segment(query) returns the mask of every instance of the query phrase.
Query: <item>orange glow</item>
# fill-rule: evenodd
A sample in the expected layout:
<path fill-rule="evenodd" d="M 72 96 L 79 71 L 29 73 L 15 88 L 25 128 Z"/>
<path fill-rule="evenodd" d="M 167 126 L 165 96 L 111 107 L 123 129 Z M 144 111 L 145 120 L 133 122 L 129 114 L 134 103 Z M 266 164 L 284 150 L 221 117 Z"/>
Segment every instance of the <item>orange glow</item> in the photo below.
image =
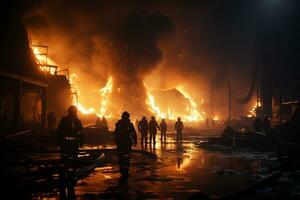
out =
<path fill-rule="evenodd" d="M 160 119 L 165 119 L 176 120 L 176 118 L 180 116 L 181 117 L 183 121 L 195 122 L 199 121 L 203 121 L 204 119 L 205 112 L 200 113 L 197 109 L 197 105 L 196 104 L 190 95 L 184 90 L 183 86 L 178 86 L 176 89 L 190 102 L 186 106 L 185 112 L 191 113 L 189 114 L 175 113 L 172 109 L 168 107 L 166 112 L 162 112 L 159 105 L 155 102 L 154 96 L 149 92 L 147 94 L 147 103 L 151 112 L 155 113 L 157 118 Z"/>
<path fill-rule="evenodd" d="M 81 92 L 84 93 L 83 88 L 80 81 L 80 74 L 75 74 L 70 70 L 69 82 L 70 82 L 72 93 L 77 94 L 77 96 L 72 95 L 72 99 L 73 105 L 76 105 L 80 113 L 86 115 L 93 114 L 99 117 L 113 118 L 113 115 L 109 109 L 112 104 L 111 99 L 111 94 L 113 90 L 113 79 L 110 75 L 107 80 L 106 85 L 102 88 L 95 90 L 96 94 L 93 98 L 99 98 L 97 105 L 87 106 L 91 103 L 90 99 L 83 98 Z M 184 121 L 192 122 L 196 122 L 203 121 L 205 117 L 205 112 L 199 112 L 197 105 L 190 94 L 186 90 L 182 84 L 175 88 L 184 96 L 187 101 L 185 108 L 182 112 L 178 111 L 174 111 L 171 107 L 167 106 L 163 108 L 157 104 L 153 95 L 148 91 L 146 103 L 148 106 L 149 111 L 155 114 L 157 119 L 165 119 L 176 120 L 178 116 Z M 47 50 L 43 51 L 45 46 L 31 46 L 32 50 L 35 56 L 40 69 L 53 75 L 56 75 L 57 70 L 57 66 L 56 62 L 47 56 Z M 120 93 L 120 88 L 116 88 L 116 92 Z M 200 104 L 204 104 L 204 100 L 202 97 Z"/>
<path fill-rule="evenodd" d="M 160 110 L 160 108 L 156 105 L 153 95 L 152 95 L 149 93 L 147 94 L 148 98 L 146 103 L 149 105 L 150 112 L 151 111 L 156 114 L 156 117 L 162 119 L 166 118 L 167 114 L 166 116 L 166 113 L 162 113 Z"/>
<path fill-rule="evenodd" d="M 214 122 L 215 121 L 219 121 L 220 119 L 220 117 L 216 115 L 216 116 L 213 117 Z"/>
<path fill-rule="evenodd" d="M 88 108 L 83 105 L 82 104 L 80 101 L 80 92 L 79 88 L 74 80 L 75 78 L 76 80 L 78 76 L 76 74 L 72 74 L 70 77 L 70 82 L 73 86 L 78 95 L 78 105 L 75 99 L 73 99 L 73 104 L 76 105 L 77 105 L 79 112 L 85 115 L 92 114 L 98 115 L 96 116 L 101 117 L 105 116 L 107 118 L 111 118 L 112 116 L 112 114 L 108 114 L 108 107 L 110 95 L 112 91 L 113 85 L 112 77 L 109 77 L 105 86 L 99 90 L 100 96 L 101 94 L 101 99 L 99 111 L 97 111 L 94 107 L 90 107 Z"/>
<path fill-rule="evenodd" d="M 112 115 L 108 113 L 108 109 L 107 109 L 109 101 L 110 94 L 112 91 L 113 86 L 112 77 L 109 77 L 107 82 L 105 86 L 99 90 L 99 91 L 101 98 L 100 107 L 98 113 L 94 107 L 92 107 L 88 108 L 81 103 L 83 102 L 80 102 L 80 90 L 78 85 L 77 84 L 78 79 L 78 75 L 74 73 L 72 73 L 69 78 L 69 81 L 72 86 L 72 92 L 77 93 L 78 97 L 78 100 L 73 98 L 72 101 L 73 105 L 76 105 L 80 113 L 86 115 L 90 114 L 94 114 L 100 117 L 104 116 L 108 118 L 112 117 Z M 36 58 L 37 63 L 42 71 L 48 72 L 54 76 L 57 69 L 56 68 L 57 64 L 43 52 L 40 51 L 38 47 L 32 46 L 32 50 Z"/>
<path fill-rule="evenodd" d="M 189 146 L 189 150 L 188 155 L 189 156 L 181 158 L 177 158 L 176 170 L 179 171 L 183 172 L 183 174 L 188 166 L 189 168 L 189 164 L 190 165 L 193 158 L 192 159 L 193 152 L 193 150 L 194 152 L 193 147 L 191 143 Z"/>
<path fill-rule="evenodd" d="M 256 109 L 261 106 L 261 104 L 259 101 L 258 105 L 256 101 L 255 105 L 251 106 L 253 107 L 248 111 L 247 117 L 255 117 L 256 115 Z"/>
<path fill-rule="evenodd" d="M 54 75 L 56 70 L 55 67 L 50 67 L 53 66 L 57 66 L 57 64 L 50 58 L 45 54 L 40 51 L 38 47 L 31 47 L 34 54 L 36 58 L 37 63 L 42 71 L 48 72 L 53 75 Z"/>
<path fill-rule="evenodd" d="M 184 115 L 183 118 L 184 119 L 187 121 L 203 121 L 205 113 L 204 112 L 200 113 L 197 109 L 197 105 L 196 104 L 192 98 L 187 92 L 184 88 L 184 87 L 180 85 L 176 89 L 184 95 L 184 97 L 188 99 L 190 103 L 190 105 L 187 105 L 187 111 L 190 111 L 190 115 Z"/>
<path fill-rule="evenodd" d="M 88 114 L 93 114 L 93 113 L 98 115 L 95 111 L 95 109 L 93 108 L 89 108 L 87 109 L 78 102 L 78 103 L 77 107 L 79 111 L 83 114 L 87 115 Z"/>
<path fill-rule="evenodd" d="M 258 102 L 256 107 L 261 107 L 262 106 L 260 101 Z"/>
<path fill-rule="evenodd" d="M 99 91 L 101 95 L 102 99 L 100 107 L 100 114 L 99 112 L 100 116 L 102 116 L 111 117 L 111 113 L 109 116 L 107 112 L 109 100 L 110 95 L 112 91 L 113 86 L 113 82 L 112 77 L 109 77 L 107 82 L 105 86 L 101 89 Z"/>

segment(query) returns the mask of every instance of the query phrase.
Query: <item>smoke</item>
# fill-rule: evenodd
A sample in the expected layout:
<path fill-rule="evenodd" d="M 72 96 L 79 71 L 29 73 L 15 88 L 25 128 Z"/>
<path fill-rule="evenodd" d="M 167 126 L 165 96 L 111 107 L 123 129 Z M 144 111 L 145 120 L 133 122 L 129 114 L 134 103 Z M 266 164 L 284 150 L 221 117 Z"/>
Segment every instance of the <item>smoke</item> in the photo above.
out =
<path fill-rule="evenodd" d="M 116 5 L 112 3 L 96 2 L 92 5 L 81 1 L 44 1 L 40 8 L 24 18 L 34 43 L 39 43 L 49 45 L 49 57 L 53 58 L 58 65 L 62 68 L 65 66 L 78 75 L 80 97 L 82 102 L 89 106 L 94 107 L 100 103 L 99 88 L 105 85 L 106 80 L 108 76 L 112 76 L 114 86 L 111 98 L 112 102 L 109 109 L 113 113 L 117 113 L 126 109 L 136 116 L 148 112 L 146 105 L 146 90 L 143 84 L 144 77 L 155 69 L 158 63 L 162 60 L 163 54 L 159 46 L 159 42 L 163 40 L 173 33 L 175 28 L 170 18 L 158 12 L 134 12 L 127 5 L 120 3 Z M 113 8 L 121 12 L 108 12 Z"/>
<path fill-rule="evenodd" d="M 252 72 L 253 58 L 252 18 L 251 1 L 240 3 L 235 2 L 236 7 L 217 1 L 175 1 L 171 3 L 167 1 L 130 0 L 126 1 L 106 1 L 54 0 L 52 1 L 43 1 L 38 9 L 25 16 L 25 22 L 34 43 L 49 45 L 49 57 L 53 58 L 59 66 L 69 68 L 78 75 L 80 97 L 87 107 L 97 107 L 100 102 L 99 88 L 104 86 L 108 77 L 112 75 L 114 85 L 112 97 L 113 103 L 109 109 L 114 113 L 119 112 L 126 109 L 139 115 L 148 111 L 145 105 L 146 92 L 143 82 L 151 89 L 172 89 L 182 83 L 185 87 L 199 105 L 202 98 L 209 102 L 211 80 L 215 83 L 215 88 L 221 89 L 214 98 L 222 97 L 219 103 L 223 107 L 227 105 L 223 100 L 225 83 L 228 78 L 229 67 L 233 69 L 233 75 L 236 87 L 234 89 L 236 96 L 242 96 L 252 80 L 246 76 Z"/>
<path fill-rule="evenodd" d="M 106 45 L 103 47 L 98 44 L 97 47 L 101 49 L 108 48 L 109 59 L 104 59 L 99 52 L 100 57 L 95 60 L 108 60 L 112 62 L 108 66 L 108 73 L 113 77 L 117 90 L 114 90 L 113 96 L 114 102 L 119 101 L 118 105 L 121 110 L 125 109 L 135 113 L 140 116 L 149 111 L 145 106 L 146 98 L 146 90 L 143 83 L 144 77 L 156 68 L 157 64 L 162 60 L 162 52 L 158 45 L 159 41 L 172 33 L 174 29 L 172 22 L 168 17 L 158 13 L 146 15 L 138 14 L 131 14 L 115 25 L 107 42 L 111 45 Z"/>

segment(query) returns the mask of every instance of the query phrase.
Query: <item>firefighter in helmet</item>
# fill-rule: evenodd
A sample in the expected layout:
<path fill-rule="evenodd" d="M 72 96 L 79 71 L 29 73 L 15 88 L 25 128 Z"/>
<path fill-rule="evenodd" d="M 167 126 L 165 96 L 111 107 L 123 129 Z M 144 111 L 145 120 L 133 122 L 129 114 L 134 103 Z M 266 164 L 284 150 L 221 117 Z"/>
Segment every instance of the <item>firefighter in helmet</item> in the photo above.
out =
<path fill-rule="evenodd" d="M 161 123 L 160 124 L 161 138 L 160 137 L 161 142 L 166 142 L 166 136 L 167 128 L 167 124 L 165 120 L 166 119 L 162 119 Z"/>
<path fill-rule="evenodd" d="M 184 127 L 183 122 L 182 122 L 180 117 L 179 116 L 175 124 L 175 127 L 174 127 L 176 131 L 177 135 L 177 143 L 180 142 L 182 142 L 182 131 Z"/>
<path fill-rule="evenodd" d="M 83 140 L 83 127 L 81 122 L 77 116 L 77 110 L 76 106 L 72 105 L 68 109 L 68 115 L 62 118 L 59 124 L 57 131 L 59 143 L 61 154 L 61 160 L 63 165 L 61 177 L 62 181 L 66 184 L 67 189 L 72 191 L 68 191 L 69 194 L 74 194 L 75 177 L 76 164 L 78 156 L 79 151 L 79 147 L 82 146 Z"/>
<path fill-rule="evenodd" d="M 129 113 L 126 110 L 122 115 L 120 120 L 116 123 L 114 132 L 115 136 L 115 141 L 117 146 L 119 159 L 119 166 L 121 175 L 125 178 L 129 176 L 130 158 L 131 150 L 133 145 L 136 146 L 137 142 L 137 137 L 136 132 L 134 126 L 131 122 Z"/>
<path fill-rule="evenodd" d="M 160 128 L 157 122 L 158 121 L 156 121 L 154 116 L 152 116 L 150 122 L 149 120 L 149 125 L 150 141 L 150 146 L 153 140 L 153 145 L 155 146 L 156 141 L 156 137 L 157 129 L 161 129 Z"/>
<path fill-rule="evenodd" d="M 141 143 L 143 147 L 144 143 L 146 146 L 148 141 L 147 139 L 148 135 L 148 122 L 145 116 L 144 115 L 142 119 L 138 124 L 138 129 L 141 134 Z"/>

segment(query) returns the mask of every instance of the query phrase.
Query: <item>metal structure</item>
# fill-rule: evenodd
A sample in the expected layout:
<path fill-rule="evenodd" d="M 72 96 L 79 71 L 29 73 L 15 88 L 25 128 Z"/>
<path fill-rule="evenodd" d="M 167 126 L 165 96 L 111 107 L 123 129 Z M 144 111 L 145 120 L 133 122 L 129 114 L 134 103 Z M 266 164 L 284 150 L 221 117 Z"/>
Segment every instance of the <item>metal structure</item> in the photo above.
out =
<path fill-rule="evenodd" d="M 35 55 L 38 56 L 44 57 L 45 63 L 40 62 L 37 58 L 37 63 L 40 68 L 48 74 L 50 74 L 57 75 L 57 71 L 58 67 L 59 66 L 53 65 L 48 64 L 48 46 L 45 45 L 31 44 L 31 48 L 34 49 L 34 48 L 38 49 L 38 53 L 34 52 Z"/>

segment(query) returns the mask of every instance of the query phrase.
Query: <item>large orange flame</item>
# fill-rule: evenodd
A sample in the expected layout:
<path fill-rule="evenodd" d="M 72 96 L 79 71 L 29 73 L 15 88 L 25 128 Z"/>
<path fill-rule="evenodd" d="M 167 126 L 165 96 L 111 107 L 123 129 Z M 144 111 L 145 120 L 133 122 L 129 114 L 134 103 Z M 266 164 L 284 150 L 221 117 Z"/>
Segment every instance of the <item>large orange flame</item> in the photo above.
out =
<path fill-rule="evenodd" d="M 112 117 L 112 114 L 108 114 L 108 110 L 109 98 L 112 91 L 113 85 L 113 81 L 112 77 L 109 77 L 107 82 L 105 86 L 106 87 L 101 88 L 99 91 L 100 93 L 102 98 L 100 110 L 100 116 Z"/>
<path fill-rule="evenodd" d="M 154 97 L 149 93 L 147 94 L 148 98 L 146 103 L 149 105 L 150 112 L 151 111 L 156 114 L 156 118 L 165 119 L 167 117 L 166 113 L 161 112 L 159 107 L 156 105 Z M 168 118 L 169 120 L 169 115 Z"/>
<path fill-rule="evenodd" d="M 184 86 L 180 85 L 176 88 L 176 89 L 181 92 L 184 96 L 184 97 L 188 99 L 190 103 L 190 105 L 187 105 L 187 111 L 191 112 L 190 113 L 190 115 L 185 115 L 182 117 L 188 121 L 203 121 L 204 119 L 205 112 L 200 113 L 197 109 L 197 105 L 192 98 L 187 92 L 184 88 Z"/>
<path fill-rule="evenodd" d="M 43 52 L 41 52 L 39 48 L 35 46 L 31 46 L 32 50 L 36 58 L 36 61 L 39 66 L 40 69 L 45 72 L 49 72 L 50 74 L 54 74 L 56 70 L 54 67 L 49 67 L 52 66 L 57 66 L 57 64 Z"/>
<path fill-rule="evenodd" d="M 256 117 L 256 111 L 258 107 L 261 107 L 261 103 L 259 101 L 258 103 L 256 102 L 248 112 L 247 117 Z"/>
<path fill-rule="evenodd" d="M 106 84 L 103 88 L 99 89 L 99 92 L 101 96 L 100 108 L 98 110 L 93 107 L 88 107 L 90 108 L 85 107 L 80 101 L 80 90 L 74 79 L 77 79 L 78 77 L 77 75 L 73 73 L 70 77 L 70 82 L 73 86 L 78 95 L 78 101 L 77 103 L 75 99 L 73 99 L 73 104 L 76 105 L 77 105 L 78 109 L 82 114 L 86 114 L 86 115 L 90 114 L 94 114 L 98 116 L 98 117 L 102 117 L 111 118 L 112 116 L 112 114 L 108 112 L 108 108 L 110 95 L 112 91 L 113 85 L 113 81 L 112 77 L 109 77 Z"/>
<path fill-rule="evenodd" d="M 146 102 L 150 111 L 156 114 L 156 117 L 160 119 L 166 119 L 175 120 L 179 115 L 183 121 L 195 122 L 204 120 L 205 113 L 203 112 L 200 113 L 197 108 L 197 104 L 195 102 L 192 98 L 184 88 L 185 87 L 180 85 L 176 89 L 190 102 L 186 106 L 186 113 L 190 114 L 174 113 L 170 107 L 167 108 L 167 112 L 162 112 L 160 108 L 156 103 L 153 95 L 149 92 L 147 92 L 147 100 Z M 94 114 L 100 117 L 104 117 L 109 118 L 113 117 L 112 113 L 109 112 L 110 96 L 112 92 L 113 88 L 113 80 L 111 76 L 109 76 L 105 86 L 103 88 L 99 89 L 99 93 L 101 97 L 100 107 L 98 110 L 94 107 L 88 107 L 83 104 L 80 100 L 80 88 L 78 84 L 78 77 L 76 73 L 71 73 L 69 80 L 72 87 L 72 92 L 77 93 L 78 97 L 77 99 L 73 99 L 73 104 L 77 106 L 80 113 L 87 115 L 90 114 Z M 51 66 L 57 67 L 57 64 L 50 58 L 47 55 L 40 51 L 38 47 L 33 46 L 32 49 L 41 70 L 48 72 L 54 76 L 56 68 L 51 68 Z M 204 102 L 202 98 L 202 104 Z"/>
<path fill-rule="evenodd" d="M 189 102 L 190 103 L 186 105 L 186 112 L 191 113 L 187 115 L 188 114 L 177 113 L 173 112 L 171 108 L 168 107 L 167 112 L 167 113 L 161 111 L 160 107 L 159 106 L 155 101 L 154 96 L 149 92 L 148 91 L 147 98 L 148 96 L 146 104 L 147 103 L 151 112 L 155 113 L 157 118 L 162 119 L 166 119 L 175 120 L 176 116 L 180 117 L 185 121 L 193 122 L 202 121 L 204 120 L 205 112 L 200 113 L 197 108 L 197 106 L 195 102 L 189 94 L 185 91 L 183 86 L 179 86 L 176 88 Z"/>
<path fill-rule="evenodd" d="M 86 108 L 80 101 L 80 92 L 78 84 L 77 86 L 77 81 L 73 81 L 78 78 L 77 74 L 73 73 L 72 73 L 69 78 L 70 83 L 72 86 L 72 91 L 73 93 L 77 93 L 78 97 L 78 99 L 72 98 L 73 105 L 76 105 L 80 113 L 85 114 L 94 114 L 100 117 L 104 117 L 108 118 L 112 117 L 112 114 L 108 114 L 108 107 L 110 94 L 112 91 L 113 84 L 112 79 L 112 77 L 109 77 L 107 82 L 105 86 L 99 90 L 102 99 L 101 99 L 99 111 L 98 113 L 94 107 Z M 48 72 L 53 75 L 54 75 L 57 69 L 57 64 L 50 58 L 36 46 L 31 46 L 32 50 L 36 58 L 37 63 L 42 71 Z M 51 67 L 51 66 L 55 66 L 56 67 Z"/>

